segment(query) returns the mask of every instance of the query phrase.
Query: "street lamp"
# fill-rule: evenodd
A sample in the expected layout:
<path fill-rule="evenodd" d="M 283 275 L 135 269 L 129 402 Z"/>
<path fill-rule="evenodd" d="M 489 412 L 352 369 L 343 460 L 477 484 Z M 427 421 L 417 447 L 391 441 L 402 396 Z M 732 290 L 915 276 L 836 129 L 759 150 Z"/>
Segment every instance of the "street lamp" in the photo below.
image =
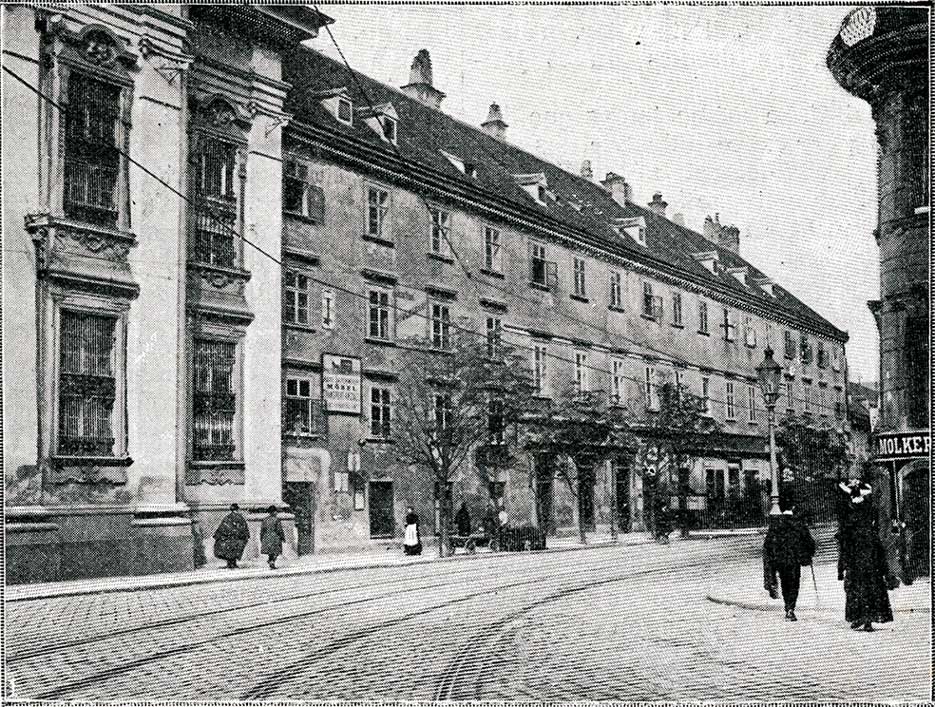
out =
<path fill-rule="evenodd" d="M 775 445 L 775 407 L 778 400 L 783 371 L 781 366 L 773 358 L 773 351 L 768 345 L 764 352 L 764 360 L 756 369 L 761 390 L 767 410 L 769 441 L 771 492 L 771 504 L 770 515 L 775 516 L 781 513 L 779 506 L 779 484 Z"/>

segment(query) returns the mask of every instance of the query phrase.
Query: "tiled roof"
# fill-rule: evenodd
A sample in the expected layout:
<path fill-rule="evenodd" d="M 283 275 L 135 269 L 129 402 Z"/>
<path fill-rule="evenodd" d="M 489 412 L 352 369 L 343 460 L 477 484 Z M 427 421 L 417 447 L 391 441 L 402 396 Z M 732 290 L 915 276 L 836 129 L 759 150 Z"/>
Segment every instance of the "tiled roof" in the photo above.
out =
<path fill-rule="evenodd" d="M 587 235 L 607 249 L 645 263 L 672 266 L 693 281 L 710 284 L 721 291 L 771 310 L 783 310 L 787 315 L 832 338 L 845 340 L 848 336 L 777 284 L 771 297 L 752 281 L 765 275 L 736 254 L 713 243 L 697 233 L 636 204 L 619 205 L 601 185 L 578 176 L 461 121 L 422 104 L 399 91 L 355 71 L 356 79 L 343 64 L 302 46 L 284 58 L 283 78 L 294 86 L 287 99 L 286 110 L 294 114 L 294 123 L 310 125 L 361 142 L 374 151 L 400 156 L 410 163 L 431 169 L 456 184 L 469 185 L 501 204 L 505 202 L 528 214 L 538 215 L 543 222 Z M 322 106 L 315 93 L 345 86 L 356 108 L 391 102 L 399 117 L 397 147 L 384 142 L 364 121 L 355 119 L 353 127 L 339 122 Z M 546 205 L 540 204 L 516 182 L 516 175 L 542 173 L 546 178 L 549 194 Z M 642 216 L 646 223 L 646 247 L 618 233 L 613 225 L 615 219 Z M 693 253 L 717 251 L 722 268 L 714 274 L 693 258 Z M 476 167 L 475 177 L 465 175 L 441 153 L 445 152 Z M 743 265 L 749 268 L 748 286 L 743 284 L 725 270 Z"/>

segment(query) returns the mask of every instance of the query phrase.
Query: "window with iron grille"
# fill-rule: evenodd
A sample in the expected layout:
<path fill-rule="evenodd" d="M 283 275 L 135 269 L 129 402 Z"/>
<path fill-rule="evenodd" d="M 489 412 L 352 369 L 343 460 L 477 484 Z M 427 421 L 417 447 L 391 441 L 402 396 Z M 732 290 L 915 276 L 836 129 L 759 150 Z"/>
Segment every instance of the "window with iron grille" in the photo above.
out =
<path fill-rule="evenodd" d="M 708 306 L 706 301 L 699 301 L 699 333 L 708 334 L 709 331 Z"/>
<path fill-rule="evenodd" d="M 445 210 L 434 208 L 430 208 L 430 241 L 429 245 L 431 253 L 447 257 L 450 252 L 450 233 L 451 213 Z"/>
<path fill-rule="evenodd" d="M 484 266 L 488 271 L 495 272 L 502 272 L 502 252 L 501 233 L 498 229 L 487 226 L 484 229 Z"/>
<path fill-rule="evenodd" d="M 450 345 L 450 310 L 448 305 L 440 303 L 432 303 L 431 308 L 431 330 L 433 347 L 439 349 L 448 349 Z"/>
<path fill-rule="evenodd" d="M 726 381 L 726 387 L 725 416 L 727 420 L 735 420 L 735 398 L 734 383 L 731 381 Z"/>
<path fill-rule="evenodd" d="M 538 394 L 542 395 L 546 394 L 548 389 L 547 368 L 547 348 L 543 345 L 536 344 L 534 347 L 534 364 L 533 368 L 535 389 Z"/>
<path fill-rule="evenodd" d="M 114 346 L 116 318 L 61 310 L 60 347 L 58 453 L 63 455 L 105 457 L 114 455 L 114 443 L 113 418 L 116 395 L 115 355 Z"/>
<path fill-rule="evenodd" d="M 301 378 L 287 378 L 286 387 L 284 433 L 295 435 L 316 435 L 324 433 L 325 417 L 321 401 L 312 397 L 312 384 L 309 379 Z"/>
<path fill-rule="evenodd" d="M 63 198 L 65 214 L 71 218 L 116 227 L 118 215 L 118 183 L 120 167 L 120 155 L 118 151 L 118 123 L 120 112 L 120 88 L 79 73 L 72 72 L 68 82 L 68 103 L 65 112 L 64 171 L 64 191 Z"/>
<path fill-rule="evenodd" d="M 309 325 L 309 280 L 307 276 L 301 273 L 286 271 L 286 285 L 284 292 L 283 317 L 286 322 L 303 325 Z"/>
<path fill-rule="evenodd" d="M 580 258 L 575 257 L 573 260 L 574 282 L 574 294 L 581 297 L 586 297 L 585 266 L 585 260 Z"/>
<path fill-rule="evenodd" d="M 390 197 L 388 191 L 375 187 L 367 187 L 367 228 L 366 232 L 368 236 L 389 240 L 389 235 L 387 225 L 387 220 L 390 201 Z"/>
<path fill-rule="evenodd" d="M 500 317 L 486 317 L 486 345 L 488 358 L 495 359 L 500 359 L 502 347 L 502 325 Z"/>
<path fill-rule="evenodd" d="M 232 342 L 194 339 L 193 430 L 193 460 L 200 461 L 233 460 L 235 451 L 234 424 L 236 408 L 236 396 L 233 385 L 233 377 L 236 358 L 236 344 Z"/>
<path fill-rule="evenodd" d="M 610 273 L 610 306 L 621 310 L 623 306 L 622 283 L 622 272 L 612 270 Z"/>
<path fill-rule="evenodd" d="M 674 292 L 672 298 L 672 323 L 675 325 L 682 326 L 682 296 L 680 292 Z"/>
<path fill-rule="evenodd" d="M 391 307 L 390 301 L 391 297 L 390 291 L 382 289 L 369 289 L 368 294 L 368 336 L 372 338 L 387 340 L 391 339 L 391 321 L 390 317 Z"/>
<path fill-rule="evenodd" d="M 588 354 L 584 352 L 575 352 L 575 387 L 577 391 L 582 392 L 589 390 L 589 371 Z"/>
<path fill-rule="evenodd" d="M 195 163 L 194 188 L 195 202 L 192 209 L 194 234 L 191 243 L 191 258 L 197 262 L 224 267 L 235 267 L 237 256 L 234 238 L 237 219 L 237 195 L 235 183 L 236 145 L 213 137 L 201 136 L 197 153 L 192 157 Z"/>
<path fill-rule="evenodd" d="M 375 386 L 371 386 L 370 431 L 371 437 L 388 438 L 391 436 L 391 394 L 388 388 Z"/>

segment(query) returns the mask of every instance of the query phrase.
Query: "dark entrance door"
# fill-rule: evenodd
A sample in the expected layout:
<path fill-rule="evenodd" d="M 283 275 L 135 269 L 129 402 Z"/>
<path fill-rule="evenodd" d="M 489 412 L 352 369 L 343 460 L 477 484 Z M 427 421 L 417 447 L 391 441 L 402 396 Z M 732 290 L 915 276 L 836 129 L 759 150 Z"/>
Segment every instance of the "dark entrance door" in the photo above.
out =
<path fill-rule="evenodd" d="M 536 460 L 537 480 L 536 488 L 538 517 L 539 526 L 545 530 L 547 534 L 554 534 L 555 524 L 553 516 L 553 469 L 549 457 L 545 455 L 539 455 Z"/>
<path fill-rule="evenodd" d="M 594 475 L 592 471 L 583 472 L 579 469 L 578 476 L 578 503 L 580 523 L 582 528 L 593 531 L 595 529 L 594 506 Z"/>
<path fill-rule="evenodd" d="M 371 538 L 390 538 L 394 536 L 395 525 L 392 481 L 371 481 L 369 491 L 369 514 L 370 534 Z"/>
<path fill-rule="evenodd" d="M 285 487 L 284 500 L 293 510 L 298 538 L 298 546 L 297 551 L 299 555 L 313 554 L 315 550 L 314 545 L 315 491 L 315 484 L 310 482 L 288 482 Z"/>
<path fill-rule="evenodd" d="M 617 462 L 615 474 L 618 529 L 623 532 L 631 532 L 630 488 L 630 472 L 629 465 L 624 462 Z"/>
<path fill-rule="evenodd" d="M 904 578 L 911 578 L 929 575 L 930 571 L 929 559 L 930 531 L 929 489 L 928 469 L 924 467 L 910 471 L 903 482 L 902 507 L 903 520 L 906 524 L 904 535 Z"/>

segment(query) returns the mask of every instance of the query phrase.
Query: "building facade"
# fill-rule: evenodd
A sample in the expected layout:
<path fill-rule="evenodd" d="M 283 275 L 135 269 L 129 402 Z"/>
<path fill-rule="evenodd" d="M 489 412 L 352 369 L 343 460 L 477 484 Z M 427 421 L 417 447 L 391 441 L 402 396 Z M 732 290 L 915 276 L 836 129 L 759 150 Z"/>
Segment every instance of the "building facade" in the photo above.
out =
<path fill-rule="evenodd" d="M 233 235 L 247 232 L 264 249 L 279 254 L 281 211 L 265 207 L 281 201 L 281 128 L 289 119 L 282 106 L 289 86 L 281 80 L 281 53 L 314 36 L 326 18 L 301 8 L 74 5 L 50 9 L 25 6 L 3 7 L 4 37 L 4 158 L 4 453 L 7 580 L 13 582 L 186 569 L 211 554 L 211 533 L 230 502 L 239 502 L 255 527 L 259 509 L 281 504 L 281 478 L 279 265 Z"/>
<path fill-rule="evenodd" d="M 930 256 L 929 69 L 928 51 L 930 12 L 927 8 L 884 8 L 864 7 L 848 14 L 829 50 L 827 64 L 833 76 L 845 90 L 870 104 L 876 127 L 878 150 L 878 226 L 874 233 L 880 252 L 880 299 L 868 303 L 877 323 L 880 341 L 880 403 L 874 458 L 886 469 L 890 491 L 886 502 L 892 521 L 904 525 L 909 538 L 903 560 L 917 571 L 928 571 L 930 500 L 930 368 L 929 260 Z"/>
<path fill-rule="evenodd" d="M 456 321 L 483 336 L 495 330 L 527 357 L 542 398 L 554 397 L 569 384 L 603 392 L 638 417 L 657 409 L 660 385 L 677 382 L 706 401 L 707 412 L 724 430 L 722 446 L 698 457 L 684 473 L 690 486 L 689 506 L 703 522 L 715 522 L 731 500 L 746 500 L 760 523 L 768 474 L 766 418 L 754 371 L 770 344 L 787 375 L 778 413 L 810 414 L 817 425 L 846 427 L 846 336 L 739 256 L 739 230 L 710 217 L 699 234 L 666 217 L 666 204 L 658 193 L 645 208 L 634 203 L 628 183 L 612 172 L 601 182 L 567 172 L 508 143 L 504 113 L 495 103 L 479 128 L 457 121 L 440 110 L 444 93 L 433 85 L 430 59 L 424 49 L 414 59 L 409 83 L 398 90 L 349 72 L 340 64 L 304 46 L 284 61 L 285 79 L 297 89 L 286 109 L 295 115 L 284 136 L 287 176 L 282 259 L 286 260 L 283 379 L 287 410 L 284 449 L 285 484 L 292 498 L 303 498 L 306 545 L 322 549 L 378 542 L 397 535 L 405 506 L 413 505 L 429 533 L 437 528 L 440 490 L 429 478 L 395 458 L 393 444 L 394 384 L 407 339 L 435 340 Z M 553 530 L 608 526 L 615 500 L 622 530 L 645 528 L 644 473 L 656 464 L 650 444 L 594 471 L 592 482 L 573 488 L 556 475 L 553 461 L 532 453 L 491 477 L 479 456 L 467 462 L 449 493 L 456 508 L 464 500 L 476 520 L 489 500 L 502 498 L 514 524 L 544 522 Z"/>

